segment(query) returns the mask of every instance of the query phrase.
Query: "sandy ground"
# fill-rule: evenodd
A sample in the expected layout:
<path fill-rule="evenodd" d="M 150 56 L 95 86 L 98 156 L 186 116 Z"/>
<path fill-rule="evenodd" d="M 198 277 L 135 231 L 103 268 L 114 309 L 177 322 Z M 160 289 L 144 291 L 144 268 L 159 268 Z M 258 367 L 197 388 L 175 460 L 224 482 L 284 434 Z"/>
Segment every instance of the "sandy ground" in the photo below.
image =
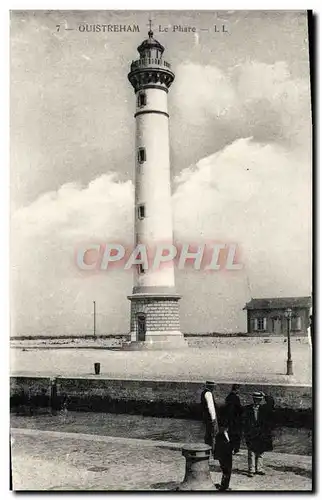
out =
<path fill-rule="evenodd" d="M 312 384 L 312 352 L 306 338 L 292 338 L 292 352 L 294 376 L 285 376 L 287 351 L 287 345 L 284 338 L 227 338 L 189 339 L 190 348 L 182 351 L 128 351 L 101 349 L 79 349 L 75 348 L 45 349 L 30 348 L 24 343 L 24 349 L 18 348 L 11 348 L 11 374 L 89 376 L 93 374 L 93 362 L 101 362 L 101 375 L 110 378 L 156 379 L 167 380 L 192 380 L 201 381 L 211 377 L 218 382 L 237 381 L 261 383 Z"/>
<path fill-rule="evenodd" d="M 181 444 L 175 443 L 170 448 L 169 443 L 156 442 L 149 440 L 126 439 L 103 436 L 97 436 L 25 429 L 12 429 L 12 469 L 14 490 L 79 490 L 133 490 L 137 491 L 152 490 L 167 490 L 175 488 L 183 480 L 185 471 L 185 461 L 181 453 Z M 242 491 L 308 491 L 312 489 L 311 469 L 312 457 L 305 456 L 270 453 L 265 454 L 265 462 L 266 476 L 247 477 L 247 458 L 244 451 L 234 457 L 231 489 Z M 210 465 L 211 477 L 214 483 L 220 481 L 221 475 L 218 463 L 211 460 Z"/>

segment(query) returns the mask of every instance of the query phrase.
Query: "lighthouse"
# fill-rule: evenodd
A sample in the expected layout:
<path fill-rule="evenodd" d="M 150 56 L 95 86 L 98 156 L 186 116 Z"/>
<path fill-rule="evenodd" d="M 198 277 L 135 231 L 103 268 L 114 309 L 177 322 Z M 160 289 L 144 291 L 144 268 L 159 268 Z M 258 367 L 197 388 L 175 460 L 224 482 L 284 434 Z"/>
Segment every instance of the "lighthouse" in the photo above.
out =
<path fill-rule="evenodd" d="M 128 78 L 134 89 L 135 97 L 135 131 L 136 135 L 135 148 L 135 204 L 134 223 L 135 247 L 142 245 L 149 253 L 159 245 L 173 245 L 173 230 L 171 198 L 169 136 L 168 92 L 175 77 L 170 65 L 163 57 L 164 47 L 155 39 L 150 25 L 148 36 L 138 48 L 139 59 L 132 61 Z M 131 302 L 131 338 L 130 349 L 165 349 L 178 348 L 186 346 L 183 335 L 180 331 L 179 302 L 180 296 L 176 293 L 173 259 L 155 269 L 149 260 L 148 268 L 141 264 L 135 265 L 133 293 L 128 297 Z"/>

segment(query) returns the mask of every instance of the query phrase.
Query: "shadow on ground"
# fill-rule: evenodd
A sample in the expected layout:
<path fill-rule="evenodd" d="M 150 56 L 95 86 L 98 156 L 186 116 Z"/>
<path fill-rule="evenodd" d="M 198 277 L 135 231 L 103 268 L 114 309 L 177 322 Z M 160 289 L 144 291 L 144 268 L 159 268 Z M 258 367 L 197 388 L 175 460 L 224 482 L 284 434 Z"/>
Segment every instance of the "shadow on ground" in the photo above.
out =
<path fill-rule="evenodd" d="M 297 475 L 311 479 L 312 477 L 312 472 L 308 470 L 299 467 L 293 466 L 284 466 L 268 465 L 267 467 L 280 472 L 290 472 L 296 475 Z"/>
<path fill-rule="evenodd" d="M 160 483 L 151 484 L 151 489 L 158 490 L 166 490 L 175 491 L 178 489 L 179 485 L 179 483 L 174 481 L 169 481 L 171 482 L 158 482 Z"/>

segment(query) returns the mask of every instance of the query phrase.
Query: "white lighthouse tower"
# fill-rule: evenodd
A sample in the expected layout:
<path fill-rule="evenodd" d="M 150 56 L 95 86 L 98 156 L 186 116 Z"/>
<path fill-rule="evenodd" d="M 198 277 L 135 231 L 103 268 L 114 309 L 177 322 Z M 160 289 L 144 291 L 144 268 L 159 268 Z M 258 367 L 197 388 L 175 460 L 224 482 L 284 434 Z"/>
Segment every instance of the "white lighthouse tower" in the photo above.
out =
<path fill-rule="evenodd" d="M 136 123 L 135 178 L 135 246 L 142 244 L 150 253 L 156 245 L 173 243 L 173 232 L 171 198 L 169 144 L 169 119 L 167 98 L 169 89 L 174 79 L 174 74 L 170 68 L 170 64 L 163 59 L 164 47 L 155 39 L 150 26 L 147 39 L 137 48 L 140 58 L 132 62 L 128 78 L 134 89 L 136 97 L 135 119 Z M 131 302 L 131 348 L 166 348 L 185 347 L 184 337 L 180 331 L 179 302 L 180 297 L 176 292 L 173 262 L 168 262 L 158 269 L 153 269 L 149 260 L 149 268 L 145 269 L 143 264 L 136 266 L 133 291 L 129 298 Z"/>

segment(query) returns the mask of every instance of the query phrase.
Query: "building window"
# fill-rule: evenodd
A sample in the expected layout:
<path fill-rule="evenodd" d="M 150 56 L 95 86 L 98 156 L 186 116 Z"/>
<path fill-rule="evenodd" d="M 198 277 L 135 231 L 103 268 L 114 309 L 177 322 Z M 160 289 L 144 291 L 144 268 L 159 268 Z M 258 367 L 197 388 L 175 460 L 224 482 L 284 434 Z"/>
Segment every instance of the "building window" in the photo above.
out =
<path fill-rule="evenodd" d="M 141 164 L 146 161 L 146 152 L 145 148 L 140 147 L 138 150 L 138 162 Z"/>
<path fill-rule="evenodd" d="M 140 92 L 138 95 L 138 107 L 142 107 L 146 105 L 147 100 L 146 99 L 146 93 L 144 92 Z"/>
<path fill-rule="evenodd" d="M 264 319 L 262 318 L 258 318 L 258 330 L 264 330 Z"/>
<path fill-rule="evenodd" d="M 145 212 L 145 205 L 142 204 L 138 206 L 138 217 L 140 220 L 144 219 L 146 215 Z"/>
<path fill-rule="evenodd" d="M 266 331 L 266 325 L 267 321 L 266 318 L 256 318 L 254 321 L 254 329 L 258 331 Z"/>

